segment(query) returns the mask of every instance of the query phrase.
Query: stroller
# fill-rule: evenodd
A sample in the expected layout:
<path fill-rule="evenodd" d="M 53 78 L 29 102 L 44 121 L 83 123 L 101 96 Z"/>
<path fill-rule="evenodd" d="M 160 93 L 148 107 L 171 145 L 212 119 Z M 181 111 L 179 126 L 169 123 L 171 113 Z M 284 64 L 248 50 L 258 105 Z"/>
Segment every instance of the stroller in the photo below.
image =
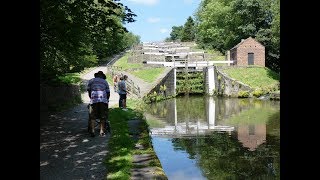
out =
<path fill-rule="evenodd" d="M 104 128 L 105 126 L 104 132 L 107 133 L 111 133 L 111 131 L 110 124 L 108 119 L 106 119 L 105 124 Z M 100 128 L 100 123 L 101 123 L 100 119 L 95 119 L 95 129 L 99 129 L 100 131 L 99 126 Z M 92 132 L 91 131 L 90 118 L 90 113 L 89 111 L 88 118 L 88 133 Z M 87 107 L 88 109 L 90 108 L 90 104 L 89 103 Z"/>

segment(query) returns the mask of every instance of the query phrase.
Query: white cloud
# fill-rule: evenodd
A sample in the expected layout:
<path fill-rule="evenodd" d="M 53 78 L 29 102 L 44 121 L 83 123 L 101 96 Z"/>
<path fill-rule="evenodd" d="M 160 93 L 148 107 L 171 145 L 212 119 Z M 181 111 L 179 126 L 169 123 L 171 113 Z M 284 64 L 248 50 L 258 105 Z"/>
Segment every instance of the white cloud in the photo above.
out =
<path fill-rule="evenodd" d="M 147 19 L 147 22 L 152 23 L 156 23 L 160 21 L 160 18 L 155 17 L 151 17 Z"/>
<path fill-rule="evenodd" d="M 165 33 L 168 32 L 168 29 L 164 28 L 161 28 L 160 31 L 161 33 Z"/>
<path fill-rule="evenodd" d="M 154 5 L 158 3 L 160 1 L 158 0 L 127 0 L 133 2 L 134 3 L 148 5 Z"/>

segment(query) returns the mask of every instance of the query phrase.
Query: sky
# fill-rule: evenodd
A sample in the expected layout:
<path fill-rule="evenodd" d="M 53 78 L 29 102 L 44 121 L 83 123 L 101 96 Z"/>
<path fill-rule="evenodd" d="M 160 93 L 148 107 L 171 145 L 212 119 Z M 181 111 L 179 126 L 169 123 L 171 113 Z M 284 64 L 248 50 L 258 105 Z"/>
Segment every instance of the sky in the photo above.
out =
<path fill-rule="evenodd" d="M 136 21 L 132 23 L 126 23 L 124 26 L 131 32 L 136 35 L 139 35 L 141 42 L 145 42 L 164 41 L 165 38 L 169 37 L 173 26 L 183 26 L 189 16 L 191 16 L 194 20 L 194 14 L 199 6 L 201 0 L 121 0 L 120 2 L 132 10 L 137 16 L 134 18 Z"/>

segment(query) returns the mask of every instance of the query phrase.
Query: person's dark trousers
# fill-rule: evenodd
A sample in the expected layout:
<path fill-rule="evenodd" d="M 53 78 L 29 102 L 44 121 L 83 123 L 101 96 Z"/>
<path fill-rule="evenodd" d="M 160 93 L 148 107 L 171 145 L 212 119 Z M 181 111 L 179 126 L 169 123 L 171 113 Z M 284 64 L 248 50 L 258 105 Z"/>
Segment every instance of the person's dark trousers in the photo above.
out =
<path fill-rule="evenodd" d="M 123 95 L 122 97 L 120 93 L 119 96 L 120 97 L 119 100 L 119 108 L 123 108 Z"/>

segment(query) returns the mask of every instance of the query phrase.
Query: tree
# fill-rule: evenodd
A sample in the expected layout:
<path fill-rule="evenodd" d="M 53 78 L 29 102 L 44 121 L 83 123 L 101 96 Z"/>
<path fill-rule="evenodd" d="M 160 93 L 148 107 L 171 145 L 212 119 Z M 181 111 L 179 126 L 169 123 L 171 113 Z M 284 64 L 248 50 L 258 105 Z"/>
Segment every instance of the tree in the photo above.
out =
<path fill-rule="evenodd" d="M 198 45 L 203 48 L 214 49 L 218 50 L 222 53 L 230 49 L 241 41 L 241 39 L 245 39 L 250 36 L 255 38 L 266 47 L 266 66 L 279 73 L 280 67 L 280 12 L 279 14 L 280 6 L 280 0 L 204 0 L 200 5 L 195 14 L 195 22 L 196 34 L 195 38 Z"/>
<path fill-rule="evenodd" d="M 182 34 L 183 26 L 174 26 L 173 25 L 172 30 L 170 34 L 170 40 L 173 41 L 181 40 Z"/>
<path fill-rule="evenodd" d="M 189 16 L 185 24 L 184 25 L 181 36 L 181 41 L 184 42 L 188 41 L 192 41 L 196 38 L 195 37 L 194 22 L 191 16 Z"/>
<path fill-rule="evenodd" d="M 125 42 L 120 40 L 125 37 L 128 32 L 122 24 L 133 22 L 136 15 L 127 7 L 116 1 L 120 0 L 99 0 L 95 1 L 89 0 L 68 0 L 64 1 L 58 0 L 40 0 L 40 82 L 47 82 L 62 74 L 72 72 L 78 72 L 86 67 L 93 66 L 97 64 L 101 58 L 108 56 L 110 52 L 115 53 L 121 51 L 126 47 L 122 44 L 115 44 L 115 42 Z M 117 46 L 114 49 L 113 45 Z"/>

